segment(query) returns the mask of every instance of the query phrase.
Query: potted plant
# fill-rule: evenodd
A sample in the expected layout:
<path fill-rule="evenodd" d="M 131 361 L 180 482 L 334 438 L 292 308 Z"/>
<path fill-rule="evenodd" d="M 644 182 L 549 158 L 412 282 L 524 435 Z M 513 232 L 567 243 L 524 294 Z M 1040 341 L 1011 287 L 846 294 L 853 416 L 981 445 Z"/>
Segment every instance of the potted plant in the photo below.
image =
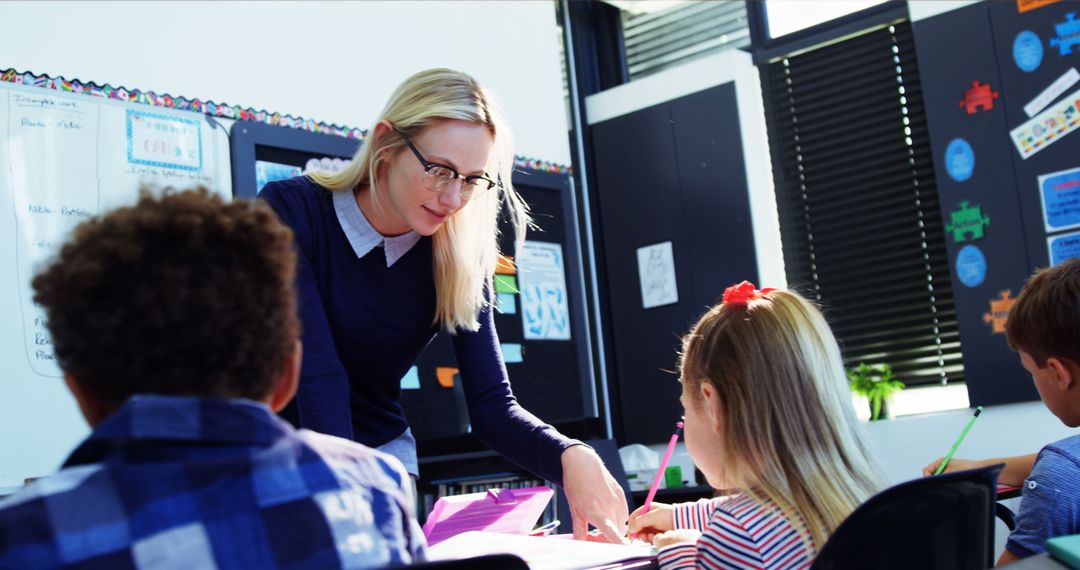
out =
<path fill-rule="evenodd" d="M 874 421 L 887 417 L 886 408 L 887 400 L 897 392 L 905 388 L 905 384 L 894 377 L 890 366 L 884 363 L 871 365 L 862 362 L 857 366 L 846 370 L 851 389 L 854 393 L 866 397 L 870 406 L 871 415 L 869 420 Z"/>

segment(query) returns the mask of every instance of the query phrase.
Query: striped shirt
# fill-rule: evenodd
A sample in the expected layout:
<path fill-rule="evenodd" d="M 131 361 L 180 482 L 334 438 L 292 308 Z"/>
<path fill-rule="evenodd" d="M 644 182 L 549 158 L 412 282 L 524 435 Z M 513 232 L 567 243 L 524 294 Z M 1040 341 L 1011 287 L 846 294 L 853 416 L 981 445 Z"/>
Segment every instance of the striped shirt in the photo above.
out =
<path fill-rule="evenodd" d="M 267 406 L 248 400 L 221 400 L 158 396 L 135 396 L 97 426 L 56 475 L 39 479 L 18 494 L 0 501 L 0 568 L 161 569 L 265 568 L 363 568 L 408 563 L 424 557 L 424 539 L 414 519 L 411 483 L 398 460 L 350 441 L 293 428 L 275 416 Z"/>
<path fill-rule="evenodd" d="M 696 544 L 684 543 L 668 546 L 657 552 L 661 570 L 692 569 L 802 569 L 809 567 L 815 554 L 814 550 L 808 550 L 796 528 L 771 501 L 761 503 L 746 494 L 740 493 L 732 496 L 674 505 L 674 525 L 676 529 L 684 528 L 698 530 L 703 533 Z"/>

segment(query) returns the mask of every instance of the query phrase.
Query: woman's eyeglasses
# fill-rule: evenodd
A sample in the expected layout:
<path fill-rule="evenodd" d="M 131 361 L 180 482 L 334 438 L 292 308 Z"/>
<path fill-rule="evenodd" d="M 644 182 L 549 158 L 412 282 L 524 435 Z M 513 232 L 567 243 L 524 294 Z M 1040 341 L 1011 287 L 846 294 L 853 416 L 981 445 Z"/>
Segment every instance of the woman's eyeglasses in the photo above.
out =
<path fill-rule="evenodd" d="M 460 174 L 452 167 L 443 164 L 427 161 L 406 135 L 395 128 L 404 139 L 408 147 L 424 167 L 425 173 L 422 180 L 427 189 L 437 192 L 441 192 L 457 179 L 462 178 L 461 193 L 462 199 L 469 200 L 477 192 L 491 189 L 496 186 L 496 182 L 484 175 L 465 176 Z"/>

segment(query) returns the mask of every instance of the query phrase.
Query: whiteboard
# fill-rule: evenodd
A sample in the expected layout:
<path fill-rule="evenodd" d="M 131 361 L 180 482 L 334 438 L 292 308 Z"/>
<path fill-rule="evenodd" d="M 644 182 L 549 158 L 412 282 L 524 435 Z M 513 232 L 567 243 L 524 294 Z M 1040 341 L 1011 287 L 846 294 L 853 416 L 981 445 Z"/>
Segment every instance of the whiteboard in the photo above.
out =
<path fill-rule="evenodd" d="M 0 82 L 0 237 L 0 392 L 0 493 L 15 490 L 27 478 L 53 474 L 89 430 L 62 380 L 52 349 L 44 311 L 32 302 L 31 276 L 50 260 L 76 224 L 106 210 L 134 202 L 143 183 L 184 188 L 200 183 L 231 199 L 228 135 L 227 130 L 200 114 Z"/>

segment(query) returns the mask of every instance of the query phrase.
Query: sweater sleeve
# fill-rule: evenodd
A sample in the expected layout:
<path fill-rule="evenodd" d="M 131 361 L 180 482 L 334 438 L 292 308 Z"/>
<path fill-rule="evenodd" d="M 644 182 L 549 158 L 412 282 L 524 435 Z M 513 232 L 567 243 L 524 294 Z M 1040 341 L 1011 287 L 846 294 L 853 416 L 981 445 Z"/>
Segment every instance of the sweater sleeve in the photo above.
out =
<path fill-rule="evenodd" d="M 697 568 L 697 544 L 690 542 L 685 542 L 672 545 L 659 550 L 657 554 L 658 565 L 661 570 L 692 570 Z"/>
<path fill-rule="evenodd" d="M 316 277 L 310 261 L 315 248 L 311 216 L 316 215 L 302 200 L 298 192 L 290 191 L 281 183 L 269 183 L 259 195 L 270 204 L 283 222 L 293 230 L 297 255 L 296 284 L 299 312 L 302 329 L 301 338 L 303 349 L 300 380 L 296 396 L 286 409 L 281 414 L 297 426 L 353 440 L 351 417 L 349 379 L 336 350 L 319 291 Z"/>
<path fill-rule="evenodd" d="M 704 498 L 694 502 L 673 504 L 674 529 L 691 529 L 704 532 L 717 506 L 728 497 Z"/>
<path fill-rule="evenodd" d="M 479 315 L 480 329 L 474 332 L 466 331 L 452 335 L 473 431 L 483 443 L 510 460 L 522 466 L 547 480 L 562 484 L 561 454 L 567 448 L 580 442 L 567 438 L 523 408 L 513 395 L 494 324 L 490 303 Z"/>

